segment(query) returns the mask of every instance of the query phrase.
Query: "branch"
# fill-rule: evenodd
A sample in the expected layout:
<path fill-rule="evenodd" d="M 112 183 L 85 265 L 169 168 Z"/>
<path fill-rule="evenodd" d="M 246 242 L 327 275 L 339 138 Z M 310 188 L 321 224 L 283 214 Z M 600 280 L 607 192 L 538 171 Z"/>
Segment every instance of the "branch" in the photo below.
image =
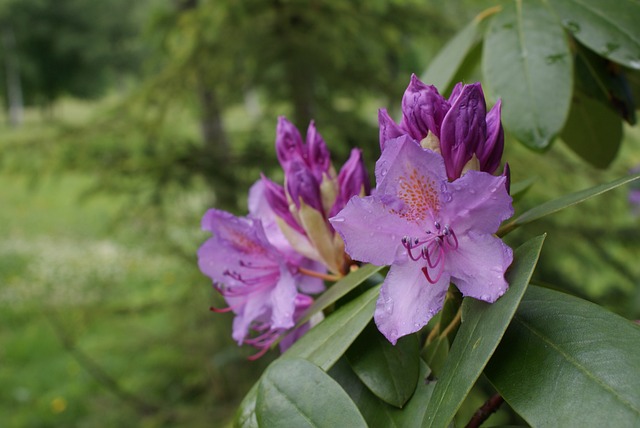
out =
<path fill-rule="evenodd" d="M 489 398 L 474 414 L 465 428 L 476 428 L 480 427 L 482 423 L 488 419 L 490 415 L 497 411 L 501 405 L 505 401 L 500 394 L 496 393 L 496 394 Z"/>

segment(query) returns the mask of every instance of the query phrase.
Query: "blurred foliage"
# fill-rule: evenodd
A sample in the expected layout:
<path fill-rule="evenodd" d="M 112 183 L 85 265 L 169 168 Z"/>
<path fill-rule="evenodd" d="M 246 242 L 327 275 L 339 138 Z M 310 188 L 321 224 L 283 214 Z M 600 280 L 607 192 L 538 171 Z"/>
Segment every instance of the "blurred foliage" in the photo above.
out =
<path fill-rule="evenodd" d="M 15 40 L 14 47 L 18 61 L 25 102 L 30 105 L 47 106 L 62 95 L 94 98 L 103 94 L 107 88 L 123 84 L 122 80 L 139 69 L 142 56 L 142 46 L 138 41 L 139 29 L 137 20 L 138 14 L 148 2 L 131 2 L 124 0 L 111 0 L 107 2 L 96 2 L 89 0 L 32 0 L 28 1 L 6 0 L 0 6 L 0 22 L 3 37 L 10 37 Z M 12 53 L 2 48 L 1 60 Z"/>

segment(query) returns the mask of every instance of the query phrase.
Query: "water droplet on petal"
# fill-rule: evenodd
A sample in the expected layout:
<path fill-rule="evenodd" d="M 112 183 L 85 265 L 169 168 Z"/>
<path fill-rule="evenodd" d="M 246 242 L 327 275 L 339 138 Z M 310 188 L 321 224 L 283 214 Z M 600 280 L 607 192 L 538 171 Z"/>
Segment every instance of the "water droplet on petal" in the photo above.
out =
<path fill-rule="evenodd" d="M 392 329 L 389 333 L 390 339 L 394 341 L 398 338 L 398 333 L 396 329 Z"/>
<path fill-rule="evenodd" d="M 491 300 L 490 299 L 490 296 L 488 294 L 484 294 L 480 296 L 480 300 L 487 301 Z"/>
<path fill-rule="evenodd" d="M 343 217 L 336 217 L 332 218 L 333 223 L 334 222 L 336 222 L 340 223 L 345 221 L 345 218 Z"/>
<path fill-rule="evenodd" d="M 386 299 L 384 305 L 384 309 L 387 314 L 390 315 L 393 313 L 394 307 L 394 303 L 392 299 L 390 298 L 388 299 Z"/>
<path fill-rule="evenodd" d="M 475 194 L 476 193 L 475 189 L 469 189 L 469 193 L 471 194 Z"/>

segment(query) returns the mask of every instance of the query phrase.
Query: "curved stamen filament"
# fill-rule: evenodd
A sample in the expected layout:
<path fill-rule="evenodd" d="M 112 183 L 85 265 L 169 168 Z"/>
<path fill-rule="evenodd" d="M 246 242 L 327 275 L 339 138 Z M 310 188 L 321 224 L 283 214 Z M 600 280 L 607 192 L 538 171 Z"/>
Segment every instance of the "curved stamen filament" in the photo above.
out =
<path fill-rule="evenodd" d="M 434 224 L 435 231 L 427 231 L 423 238 L 412 238 L 408 236 L 403 237 L 401 241 L 406 250 L 409 257 L 412 261 L 426 260 L 426 266 L 421 269 L 429 283 L 434 284 L 439 281 L 444 272 L 445 257 L 447 252 L 457 250 L 459 246 L 459 242 L 455 233 L 447 223 L 443 227 L 437 220 Z M 412 250 L 417 248 L 421 246 L 419 254 L 414 254 Z"/>

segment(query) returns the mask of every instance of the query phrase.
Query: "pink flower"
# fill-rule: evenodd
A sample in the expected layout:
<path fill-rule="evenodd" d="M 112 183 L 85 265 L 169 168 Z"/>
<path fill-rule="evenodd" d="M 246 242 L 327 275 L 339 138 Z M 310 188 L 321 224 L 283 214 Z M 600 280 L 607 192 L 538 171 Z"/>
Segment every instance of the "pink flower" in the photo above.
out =
<path fill-rule="evenodd" d="M 450 282 L 454 283 L 463 294 L 488 302 L 493 302 L 507 290 L 508 286 L 503 275 L 512 261 L 512 250 L 494 235 L 501 223 L 513 214 L 512 201 L 506 190 L 504 176 L 497 177 L 482 171 L 470 171 L 451 183 L 448 178 L 443 157 L 439 154 L 421 147 L 407 135 L 389 141 L 376 165 L 377 186 L 371 196 L 352 198 L 343 210 L 330 220 L 345 242 L 346 251 L 353 259 L 378 265 L 392 265 L 382 286 L 374 317 L 379 329 L 394 345 L 399 337 L 418 331 L 441 309 Z"/>

